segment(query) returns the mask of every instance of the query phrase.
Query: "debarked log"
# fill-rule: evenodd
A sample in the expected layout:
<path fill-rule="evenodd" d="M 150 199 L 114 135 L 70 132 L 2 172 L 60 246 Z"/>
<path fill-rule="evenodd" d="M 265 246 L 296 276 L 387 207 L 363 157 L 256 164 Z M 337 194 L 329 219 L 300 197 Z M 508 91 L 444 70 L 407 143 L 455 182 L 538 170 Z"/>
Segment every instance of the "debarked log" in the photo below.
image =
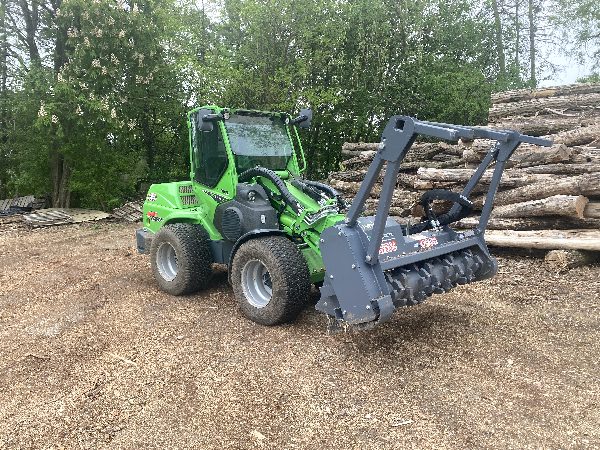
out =
<path fill-rule="evenodd" d="M 517 188 L 499 192 L 496 194 L 495 205 L 499 206 L 504 205 L 532 200 L 536 200 L 556 195 L 582 195 L 587 197 L 600 195 L 600 173 L 594 173 L 570 177 L 555 178 L 550 182 L 541 182 L 529 185 L 525 185 Z"/>
<path fill-rule="evenodd" d="M 495 207 L 492 214 L 493 217 L 504 218 L 532 217 L 541 216 L 568 216 L 580 218 L 584 217 L 583 213 L 588 202 L 587 198 L 583 196 L 561 195 L 556 195 L 547 198 Z"/>

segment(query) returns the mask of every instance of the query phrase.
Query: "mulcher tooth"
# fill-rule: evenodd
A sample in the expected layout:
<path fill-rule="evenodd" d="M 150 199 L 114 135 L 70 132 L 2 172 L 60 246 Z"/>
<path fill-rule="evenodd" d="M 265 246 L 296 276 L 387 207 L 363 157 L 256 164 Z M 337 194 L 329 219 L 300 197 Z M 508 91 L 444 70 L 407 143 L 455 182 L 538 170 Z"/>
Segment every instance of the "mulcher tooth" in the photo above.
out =
<path fill-rule="evenodd" d="M 426 270 L 424 266 L 418 268 L 418 273 L 421 277 L 422 281 L 422 290 L 423 294 L 427 297 L 431 296 L 434 292 L 434 285 L 435 279 L 430 272 Z"/>
<path fill-rule="evenodd" d="M 451 286 L 448 281 L 449 271 L 448 269 L 439 258 L 434 258 L 431 262 L 427 262 L 425 265 L 430 273 L 433 274 L 431 278 L 432 282 L 433 292 L 439 294 L 446 292 Z"/>
<path fill-rule="evenodd" d="M 391 292 L 392 300 L 395 307 L 406 306 L 406 300 L 405 298 L 406 290 L 402 281 L 402 274 L 399 272 L 395 273 L 386 273 L 386 280 L 390 285 L 392 287 Z"/>
<path fill-rule="evenodd" d="M 476 275 L 477 276 L 481 271 L 484 267 L 484 262 L 482 258 L 478 254 L 474 254 L 473 256 L 474 264 L 473 270 Z"/>
<path fill-rule="evenodd" d="M 406 290 L 408 291 L 406 302 L 407 306 L 413 306 L 418 304 L 418 302 L 415 298 L 414 291 L 411 289 Z"/>
<path fill-rule="evenodd" d="M 424 301 L 427 297 L 426 293 L 422 290 L 414 294 L 413 300 L 417 303 L 414 304 L 418 304 Z"/>
<path fill-rule="evenodd" d="M 453 286 L 450 278 L 452 274 L 450 268 L 445 265 L 442 260 L 438 259 L 437 264 L 441 271 L 442 275 L 440 282 L 440 288 L 445 292 L 451 290 Z"/>

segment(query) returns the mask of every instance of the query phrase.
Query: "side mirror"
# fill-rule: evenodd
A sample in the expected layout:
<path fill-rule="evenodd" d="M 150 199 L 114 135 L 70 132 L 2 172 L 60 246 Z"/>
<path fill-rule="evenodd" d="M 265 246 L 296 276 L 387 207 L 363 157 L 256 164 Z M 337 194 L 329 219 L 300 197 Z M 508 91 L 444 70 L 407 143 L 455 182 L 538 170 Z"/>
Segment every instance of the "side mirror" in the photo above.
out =
<path fill-rule="evenodd" d="M 197 126 L 201 131 L 205 132 L 209 132 L 213 131 L 214 127 L 214 122 L 216 122 L 223 119 L 222 115 L 218 114 L 214 114 L 211 110 L 207 109 L 202 109 L 198 111 L 196 118 Z"/>
<path fill-rule="evenodd" d="M 292 125 L 296 125 L 300 128 L 309 128 L 311 124 L 312 116 L 312 110 L 310 109 L 301 109 L 300 111 L 300 115 L 290 121 L 291 126 Z"/>

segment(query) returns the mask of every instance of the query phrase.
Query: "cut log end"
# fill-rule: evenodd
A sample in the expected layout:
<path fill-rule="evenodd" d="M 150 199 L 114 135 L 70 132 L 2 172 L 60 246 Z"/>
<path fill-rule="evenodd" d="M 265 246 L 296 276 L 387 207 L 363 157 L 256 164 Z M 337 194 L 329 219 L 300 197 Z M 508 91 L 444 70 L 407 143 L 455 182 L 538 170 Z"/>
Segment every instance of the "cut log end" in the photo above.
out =
<path fill-rule="evenodd" d="M 554 271 L 563 272 L 575 268 L 595 263 L 599 260 L 600 252 L 593 252 L 577 250 L 552 250 L 547 253 L 545 257 L 545 262 L 548 268 Z"/>

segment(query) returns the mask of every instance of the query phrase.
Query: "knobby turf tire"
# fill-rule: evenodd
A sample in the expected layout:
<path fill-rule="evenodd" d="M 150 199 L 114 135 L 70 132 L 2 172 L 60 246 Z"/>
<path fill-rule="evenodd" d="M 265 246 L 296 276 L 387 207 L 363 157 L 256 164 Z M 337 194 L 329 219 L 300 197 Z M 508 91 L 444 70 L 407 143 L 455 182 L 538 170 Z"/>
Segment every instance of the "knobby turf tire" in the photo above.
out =
<path fill-rule="evenodd" d="M 293 321 L 308 303 L 310 292 L 310 280 L 308 268 L 305 260 L 295 244 L 285 237 L 281 236 L 270 236 L 250 240 L 241 245 L 234 257 L 231 270 L 231 279 L 236 299 L 243 314 L 251 320 L 262 325 L 275 325 Z M 267 305 L 260 308 L 253 306 L 245 295 L 242 283 L 242 271 L 246 264 L 253 260 L 258 260 L 266 267 L 269 273 L 272 286 L 272 293 L 271 298 Z"/>
<path fill-rule="evenodd" d="M 157 233 L 152 242 L 150 255 L 152 271 L 159 286 L 162 290 L 172 295 L 181 295 L 193 293 L 205 288 L 208 284 L 212 274 L 212 267 L 213 259 L 208 234 L 201 225 L 182 223 L 164 225 Z M 174 279 L 169 281 L 162 276 L 158 268 L 157 259 L 158 248 L 164 243 L 168 243 L 174 248 L 177 260 L 177 273 Z"/>

